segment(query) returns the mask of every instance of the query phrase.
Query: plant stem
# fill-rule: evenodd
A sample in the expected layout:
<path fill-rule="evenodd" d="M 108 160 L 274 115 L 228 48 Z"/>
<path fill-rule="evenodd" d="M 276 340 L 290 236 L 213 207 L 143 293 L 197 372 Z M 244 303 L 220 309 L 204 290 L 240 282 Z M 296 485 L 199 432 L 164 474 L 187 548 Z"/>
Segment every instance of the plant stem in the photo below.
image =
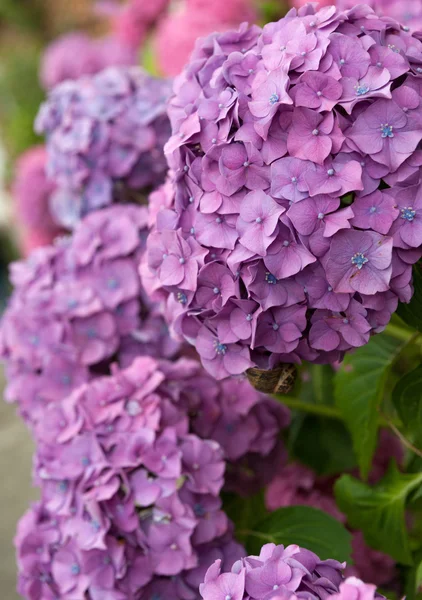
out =
<path fill-rule="evenodd" d="M 422 458 L 422 450 L 421 450 L 412 444 L 402 433 L 396 426 L 389 418 L 384 416 L 385 419 L 390 428 L 401 441 L 403 445 L 409 449 L 418 456 Z"/>
<path fill-rule="evenodd" d="M 289 408 L 300 411 L 322 416 L 325 416 L 333 419 L 342 420 L 342 417 L 340 413 L 335 407 L 328 405 L 307 403 L 297 398 L 290 396 L 286 395 L 277 395 L 276 397 L 278 401 L 279 401 Z"/>
<path fill-rule="evenodd" d="M 275 398 L 290 409 L 325 417 L 332 419 L 343 421 L 343 418 L 340 412 L 336 407 L 328 405 L 308 403 L 294 397 L 286 395 L 276 395 Z M 383 415 L 380 415 L 379 420 L 379 426 L 390 426 L 391 422 L 386 419 Z"/>

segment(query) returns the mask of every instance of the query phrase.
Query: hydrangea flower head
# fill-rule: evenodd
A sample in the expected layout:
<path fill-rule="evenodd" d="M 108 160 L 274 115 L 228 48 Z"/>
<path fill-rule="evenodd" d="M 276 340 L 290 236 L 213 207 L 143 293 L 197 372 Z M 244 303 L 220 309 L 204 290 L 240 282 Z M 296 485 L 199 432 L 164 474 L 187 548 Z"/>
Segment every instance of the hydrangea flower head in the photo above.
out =
<path fill-rule="evenodd" d="M 170 168 L 169 179 L 155 199 L 150 219 L 155 222 L 142 269 L 146 287 L 167 302 L 166 315 L 175 334 L 195 345 L 206 369 L 219 379 L 256 367 L 267 370 L 281 363 L 340 361 L 347 351 L 363 345 L 386 326 L 399 301 L 409 302 L 412 294 L 411 268 L 421 255 L 422 229 L 420 220 L 422 116 L 420 89 L 422 41 L 390 18 L 381 18 L 366 6 L 343 12 L 331 6 L 317 10 L 309 4 L 262 28 L 242 26 L 237 30 L 212 35 L 198 43 L 189 64 L 176 80 L 169 107 L 172 135 L 165 149 Z"/>
<path fill-rule="evenodd" d="M 46 135 L 48 155 L 47 171 L 49 176 L 60 188 L 60 194 L 56 195 L 53 211 L 56 220 L 71 229 L 79 219 L 88 213 L 118 201 L 139 201 L 148 192 L 164 180 L 167 169 L 162 147 L 169 137 L 169 126 L 166 114 L 166 105 L 170 90 L 169 82 L 153 78 L 136 67 L 111 67 L 93 76 L 87 76 L 75 81 L 67 81 L 54 88 L 40 110 L 36 123 L 37 131 Z"/>
<path fill-rule="evenodd" d="M 11 264 L 11 278 L 15 289 L 4 315 L 1 330 L 1 352 L 9 377 L 7 396 L 9 400 L 17 400 L 24 417 L 32 423 L 42 416 L 44 407 L 50 402 L 59 401 L 82 383 L 88 381 L 96 374 L 107 373 L 111 363 L 129 364 L 136 355 L 171 357 L 177 352 L 179 344 L 170 339 L 163 320 L 144 293 L 137 270 L 137 265 L 144 249 L 147 230 L 147 210 L 143 207 L 124 205 L 114 205 L 89 215 L 78 224 L 72 237 L 59 240 L 56 245 L 35 250 L 26 261 Z"/>
<path fill-rule="evenodd" d="M 243 549 L 233 541 L 231 524 L 221 507 L 220 491 L 223 485 L 225 464 L 222 449 L 216 441 L 201 438 L 190 432 L 187 414 L 176 412 L 176 405 L 168 390 L 183 392 L 183 381 L 171 380 L 171 375 L 152 358 L 137 358 L 127 370 L 115 370 L 111 376 L 100 377 L 82 386 L 60 403 L 61 417 L 52 431 L 54 420 L 40 432 L 36 463 L 36 475 L 42 489 L 42 502 L 22 520 L 16 541 L 20 571 L 19 590 L 29 600 L 34 600 L 67 595 L 96 598 L 156 598 L 156 588 L 166 582 L 174 587 L 173 595 L 165 596 L 182 600 L 187 597 L 180 590 L 190 590 L 191 597 L 195 597 L 195 578 L 202 578 L 202 561 L 212 562 L 214 557 L 224 558 L 228 566 L 243 554 Z M 188 373 L 191 365 L 182 363 L 170 366 L 179 374 Z"/>
<path fill-rule="evenodd" d="M 333 595 L 338 594 L 342 587 L 344 579 L 342 573 L 345 565 L 333 560 L 322 561 L 312 552 L 295 545 L 285 546 L 272 544 L 267 544 L 262 547 L 259 556 L 250 556 L 242 559 L 234 564 L 230 572 L 223 571 L 221 561 L 216 561 L 208 570 L 205 576 L 204 582 L 200 587 L 201 599 L 206 600 L 225 600 L 229 598 L 233 600 L 258 600 L 294 598 L 313 598 L 322 600 Z"/>

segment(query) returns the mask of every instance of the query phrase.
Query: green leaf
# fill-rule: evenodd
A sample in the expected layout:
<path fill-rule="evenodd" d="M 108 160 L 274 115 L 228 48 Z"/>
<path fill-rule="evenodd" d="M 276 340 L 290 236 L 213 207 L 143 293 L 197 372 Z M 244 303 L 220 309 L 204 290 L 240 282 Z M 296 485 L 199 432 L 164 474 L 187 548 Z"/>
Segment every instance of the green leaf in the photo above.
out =
<path fill-rule="evenodd" d="M 270 542 L 283 545 L 296 544 L 314 552 L 322 559 L 333 558 L 337 560 L 351 562 L 351 535 L 341 523 L 326 513 L 311 507 L 301 506 L 292 506 L 285 508 L 278 509 L 256 525 L 253 529 L 249 528 L 249 537 L 246 544 L 248 552 L 258 553 L 262 545 Z"/>
<path fill-rule="evenodd" d="M 335 395 L 336 403 L 351 434 L 362 477 L 366 478 L 370 469 L 373 454 L 377 443 L 378 423 L 378 410 L 384 397 L 386 380 L 392 365 L 394 361 L 407 342 L 396 339 L 383 334 L 372 337 L 367 345 L 360 348 L 353 354 L 346 356 L 342 366 L 335 376 Z"/>
<path fill-rule="evenodd" d="M 405 519 L 405 509 L 408 496 L 422 484 L 422 473 L 410 474 L 403 474 L 398 471 L 397 466 L 393 463 L 385 477 L 376 486 L 370 486 L 348 475 L 344 475 L 335 483 L 335 492 L 337 503 L 341 511 L 347 515 L 349 524 L 352 528 L 362 530 L 366 541 L 371 547 L 389 554 L 397 561 L 403 564 L 412 565 L 413 561 Z"/>
<path fill-rule="evenodd" d="M 223 507 L 226 513 L 233 522 L 235 526 L 236 537 L 240 542 L 245 543 L 248 536 L 247 530 L 254 528 L 257 523 L 265 518 L 269 514 L 265 506 L 264 495 L 262 490 L 257 494 L 246 498 L 231 494 L 227 494 L 223 495 Z"/>
<path fill-rule="evenodd" d="M 396 385 L 393 392 L 393 402 L 396 409 L 407 433 L 411 435 L 417 445 L 422 444 L 422 365 L 403 376 Z"/>
<path fill-rule="evenodd" d="M 413 267 L 413 277 L 414 293 L 412 299 L 409 304 L 400 303 L 397 312 L 398 314 L 404 322 L 419 331 L 422 331 L 422 276 L 421 261 Z"/>
<path fill-rule="evenodd" d="M 306 415 L 294 440 L 292 451 L 295 457 L 315 471 L 320 475 L 334 475 L 348 471 L 356 467 L 356 457 L 353 451 L 352 442 L 349 432 L 341 422 L 312 415 Z"/>

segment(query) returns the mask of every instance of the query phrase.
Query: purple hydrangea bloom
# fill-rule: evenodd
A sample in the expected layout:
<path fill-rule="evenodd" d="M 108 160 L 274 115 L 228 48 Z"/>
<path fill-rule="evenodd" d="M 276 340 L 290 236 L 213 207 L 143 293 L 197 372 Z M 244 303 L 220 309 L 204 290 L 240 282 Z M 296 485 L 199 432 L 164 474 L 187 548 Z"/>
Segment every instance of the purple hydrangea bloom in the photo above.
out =
<path fill-rule="evenodd" d="M 116 205 L 89 215 L 79 223 L 71 237 L 57 241 L 55 246 L 37 250 L 25 261 L 11 264 L 11 278 L 15 289 L 4 315 L 1 330 L 1 353 L 10 378 L 6 394 L 9 400 L 17 401 L 24 418 L 32 424 L 43 418 L 43 410 L 48 403 L 60 400 L 81 384 L 99 373 L 104 373 L 115 360 L 124 365 L 128 364 L 134 355 L 170 357 L 177 353 L 180 344 L 169 339 L 167 328 L 155 305 L 148 300 L 142 287 L 137 267 L 145 246 L 144 240 L 147 232 L 147 211 L 144 207 Z"/>
<path fill-rule="evenodd" d="M 165 582 L 179 581 L 179 587 L 190 591 L 190 598 L 197 597 L 194 580 L 202 575 L 202 559 L 214 551 L 214 558 L 226 555 L 228 567 L 245 552 L 232 540 L 232 525 L 221 508 L 220 492 L 224 481 L 225 462 L 223 448 L 214 440 L 201 438 L 189 431 L 189 418 L 175 400 L 184 394 L 184 375 L 190 375 L 196 364 L 182 361 L 173 364 L 159 363 L 152 358 L 137 358 L 127 370 L 115 369 L 111 376 L 97 378 L 69 395 L 60 403 L 61 419 L 38 424 L 38 447 L 35 464 L 36 478 L 41 488 L 42 500 L 21 521 L 16 539 L 19 568 L 19 590 L 29 600 L 40 600 L 62 596 L 122 599 L 148 597 L 151 589 Z M 172 597 L 182 600 L 187 597 L 180 591 L 174 591 Z M 50 426 L 57 432 L 54 438 Z M 179 379 L 172 380 L 171 372 Z"/>
<path fill-rule="evenodd" d="M 140 201 L 151 189 L 164 181 L 167 168 L 162 149 L 169 136 L 170 131 L 166 110 L 166 105 L 170 91 L 169 81 L 154 79 L 136 67 L 110 67 L 94 76 L 86 76 L 74 81 L 66 81 L 54 88 L 39 112 L 36 123 L 37 131 L 46 135 L 48 155 L 47 171 L 49 176 L 60 188 L 53 203 L 54 217 L 61 224 L 71 229 L 79 219 L 88 213 L 117 201 Z"/>
<path fill-rule="evenodd" d="M 201 599 L 206 600 L 225 600 L 229 598 L 235 600 L 253 600 L 276 599 L 309 597 L 321 600 L 338 593 L 344 580 L 342 573 L 345 565 L 333 560 L 322 561 L 313 553 L 296 545 L 285 546 L 272 544 L 267 544 L 262 547 L 259 556 L 250 556 L 237 561 L 229 572 L 222 572 L 221 561 L 216 561 L 208 570 L 204 578 L 204 582 L 200 587 Z"/>
<path fill-rule="evenodd" d="M 383 331 L 399 301 L 409 302 L 412 294 L 410 266 L 419 259 L 422 236 L 419 217 L 422 128 L 420 38 L 391 19 L 380 18 L 369 8 L 341 11 L 329 6 L 318 11 L 310 6 L 289 12 L 284 19 L 264 26 L 212 35 L 198 43 L 190 63 L 176 80 L 168 111 L 173 132 L 165 150 L 170 169 L 167 184 L 154 196 L 150 219 L 153 231 L 141 269 L 145 287 L 165 304 L 165 313 L 172 332 L 195 346 L 206 369 L 216 378 L 225 378 L 251 366 L 267 369 L 282 361 L 296 363 L 304 359 L 320 363 L 341 360 L 347 351 L 366 344 L 370 335 Z M 168 264 L 164 240 L 177 239 L 180 247 L 190 248 L 189 256 L 175 253 Z"/>

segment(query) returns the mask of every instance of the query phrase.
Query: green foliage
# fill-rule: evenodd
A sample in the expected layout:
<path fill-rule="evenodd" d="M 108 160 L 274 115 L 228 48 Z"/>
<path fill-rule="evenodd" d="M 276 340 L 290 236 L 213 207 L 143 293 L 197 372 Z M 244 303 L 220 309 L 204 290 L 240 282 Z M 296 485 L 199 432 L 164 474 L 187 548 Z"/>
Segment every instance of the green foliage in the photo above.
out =
<path fill-rule="evenodd" d="M 393 392 L 393 402 L 407 434 L 411 436 L 415 444 L 422 449 L 422 365 L 414 370 L 404 375 L 396 385 Z"/>
<path fill-rule="evenodd" d="M 235 525 L 236 531 L 236 536 L 239 541 L 245 544 L 249 535 L 249 530 L 254 529 L 257 524 L 269 514 L 265 506 L 263 489 L 258 494 L 244 498 L 240 496 L 232 494 L 223 496 L 224 510 Z"/>
<path fill-rule="evenodd" d="M 24 48 L 18 49 L 10 53 L 3 51 L 0 55 L 2 66 L 0 77 L 0 95 L 1 99 L 0 128 L 2 137 L 9 155 L 13 159 L 23 151 L 40 140 L 34 132 L 33 122 L 44 96 L 38 82 L 38 68 L 39 54 L 37 46 L 31 47 L 31 42 L 28 38 Z"/>
<path fill-rule="evenodd" d="M 399 304 L 397 313 L 405 323 L 421 332 L 422 330 L 422 265 L 420 261 L 413 267 L 413 276 L 414 294 L 410 303 L 408 304 Z"/>
<path fill-rule="evenodd" d="M 334 420 L 308 414 L 302 421 L 292 446 L 292 452 L 296 458 L 320 475 L 335 475 L 356 467 L 356 459 L 353 449 L 350 434 L 341 421 Z"/>
<path fill-rule="evenodd" d="M 379 421 L 379 408 L 385 396 L 386 384 L 393 363 L 407 342 L 382 334 L 373 337 L 366 346 L 361 347 L 353 354 L 347 356 L 335 379 L 335 393 L 336 403 L 352 436 L 353 444 L 362 476 L 366 478 L 370 469 L 372 457 L 376 446 Z"/>
<path fill-rule="evenodd" d="M 323 559 L 333 558 L 342 561 L 351 562 L 351 535 L 340 522 L 324 512 L 310 507 L 302 506 L 290 506 L 292 507 L 281 508 L 269 515 L 247 531 L 249 535 L 246 544 L 248 552 L 256 554 L 264 543 L 271 543 L 284 545 L 295 544 L 311 550 Z"/>
<path fill-rule="evenodd" d="M 349 524 L 356 529 L 361 529 L 368 544 L 374 548 L 389 554 L 400 563 L 407 565 L 412 565 L 413 561 L 410 542 L 405 520 L 405 509 L 408 498 L 422 483 L 422 473 L 410 474 L 399 473 L 396 465 L 392 464 L 388 473 L 377 485 L 371 487 L 349 475 L 345 475 L 338 480 L 335 486 L 336 497 L 339 508 L 347 515 Z"/>

